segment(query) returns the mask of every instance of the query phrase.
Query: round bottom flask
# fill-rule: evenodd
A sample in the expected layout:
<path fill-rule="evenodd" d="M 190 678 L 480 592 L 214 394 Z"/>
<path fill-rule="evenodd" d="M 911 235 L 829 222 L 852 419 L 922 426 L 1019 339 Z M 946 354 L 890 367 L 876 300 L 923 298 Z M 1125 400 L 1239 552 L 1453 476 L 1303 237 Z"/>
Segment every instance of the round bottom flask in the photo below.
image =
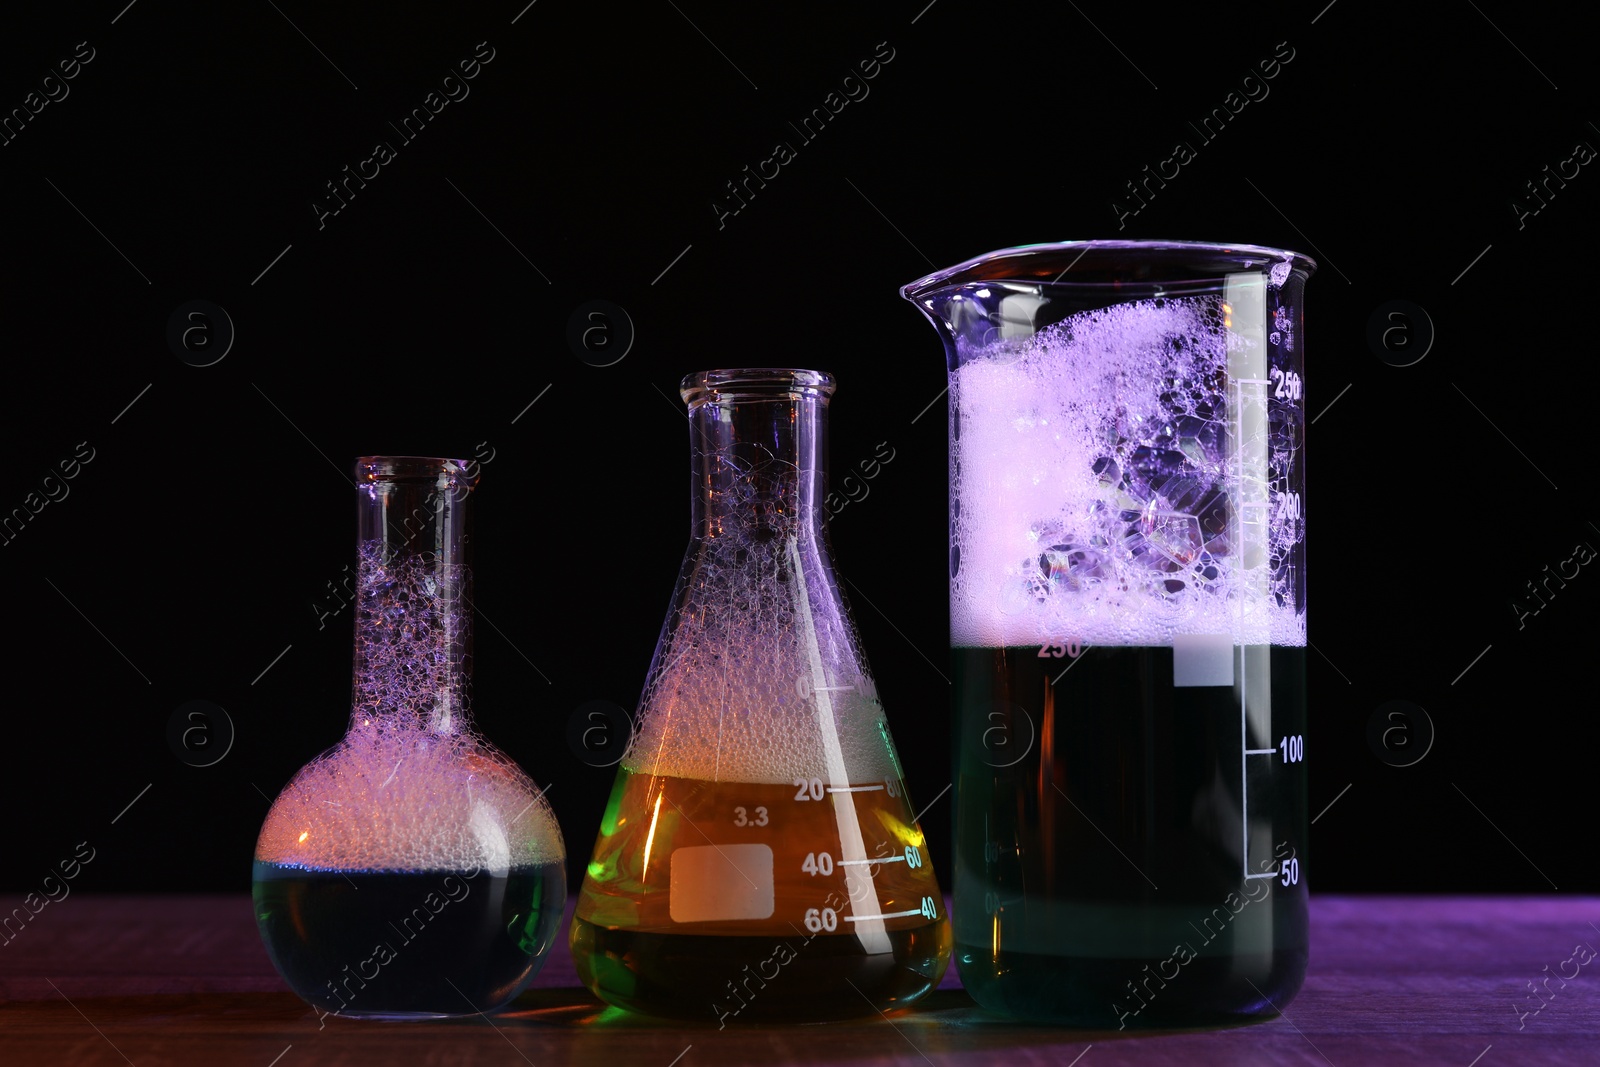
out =
<path fill-rule="evenodd" d="M 322 1015 L 396 1019 L 478 1014 L 504 1007 L 531 983 L 552 943 L 565 901 L 565 853 L 556 820 L 538 788 L 512 761 L 472 731 L 468 711 L 471 607 L 467 505 L 475 479 L 461 461 L 398 457 L 360 460 L 360 542 L 352 719 L 345 739 L 300 770 L 273 803 L 258 839 L 252 877 L 257 923 L 271 958 L 288 985 Z"/>

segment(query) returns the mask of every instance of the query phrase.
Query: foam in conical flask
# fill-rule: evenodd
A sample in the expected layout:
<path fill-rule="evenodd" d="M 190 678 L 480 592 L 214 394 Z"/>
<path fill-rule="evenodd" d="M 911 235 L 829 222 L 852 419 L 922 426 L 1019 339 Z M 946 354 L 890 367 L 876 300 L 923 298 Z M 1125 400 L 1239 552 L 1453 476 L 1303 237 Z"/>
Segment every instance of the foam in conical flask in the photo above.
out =
<path fill-rule="evenodd" d="M 728 1023 L 853 1017 L 908 1004 L 935 988 L 948 964 L 950 939 L 942 901 L 878 696 L 830 559 L 826 528 L 826 405 L 835 385 L 830 375 L 809 370 L 761 369 L 701 372 L 686 379 L 694 475 L 692 538 L 639 708 L 635 737 L 619 769 L 580 895 L 570 939 L 579 977 L 610 1004 L 650 1014 Z"/>

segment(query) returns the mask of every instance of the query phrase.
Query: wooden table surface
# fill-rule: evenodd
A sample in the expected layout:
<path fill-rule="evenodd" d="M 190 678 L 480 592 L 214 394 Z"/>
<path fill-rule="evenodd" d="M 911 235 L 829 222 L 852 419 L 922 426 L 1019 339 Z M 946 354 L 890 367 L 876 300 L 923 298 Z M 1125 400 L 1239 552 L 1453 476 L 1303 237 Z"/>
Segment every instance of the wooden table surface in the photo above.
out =
<path fill-rule="evenodd" d="M 505 1014 L 441 1022 L 383 1023 L 329 1018 L 326 1027 L 277 978 L 258 937 L 248 896 L 73 896 L 48 906 L 0 949 L 0 1067 L 191 1064 L 308 1067 L 315 1065 L 551 1065 L 604 1063 L 614 1067 L 698 1067 L 705 1064 L 985 1064 L 1108 1067 L 1137 1064 L 1315 1065 L 1442 1064 L 1464 1067 L 1600 1064 L 1600 958 L 1582 967 L 1570 961 L 1578 943 L 1600 947 L 1600 899 L 1586 898 L 1313 897 L 1313 958 L 1306 985 L 1284 1016 L 1262 1023 L 1213 1031 L 1103 1032 L 1020 1025 L 985 1014 L 960 990 L 953 965 L 944 987 L 913 1008 L 859 1023 L 735 1029 L 670 1025 L 604 1008 L 577 984 L 563 937 L 535 983 Z M 1576 977 L 1550 979 L 1543 1009 L 1518 1020 L 1535 1003 L 1528 984 L 1577 969 Z M 0 898 L 0 915 L 20 901 Z"/>

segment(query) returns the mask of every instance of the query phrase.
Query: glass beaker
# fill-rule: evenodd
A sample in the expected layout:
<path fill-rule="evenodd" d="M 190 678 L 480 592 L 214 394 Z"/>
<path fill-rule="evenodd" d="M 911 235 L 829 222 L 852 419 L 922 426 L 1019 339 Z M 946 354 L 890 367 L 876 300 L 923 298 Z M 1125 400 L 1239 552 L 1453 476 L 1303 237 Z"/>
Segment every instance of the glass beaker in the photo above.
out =
<path fill-rule="evenodd" d="M 565 853 L 558 825 L 541 791 L 511 760 L 473 731 L 469 711 L 472 643 L 471 504 L 478 466 L 458 460 L 409 457 L 366 457 L 358 461 L 358 571 L 353 601 L 355 648 L 350 723 L 345 738 L 301 769 L 276 798 L 264 822 L 255 851 L 253 894 L 259 929 L 274 964 L 295 993 L 326 1015 L 399 1019 L 473 1014 L 505 1006 L 532 981 L 552 943 L 565 901 Z"/>
<path fill-rule="evenodd" d="M 902 289 L 942 334 L 949 376 L 951 630 L 956 778 L 953 928 L 957 963 L 965 986 L 982 1006 L 1019 1017 L 1089 1026 L 1177 1025 L 1270 1015 L 1299 990 L 1307 960 L 1305 759 L 1304 374 L 1301 300 L 1313 261 L 1293 252 L 1251 246 L 1092 240 L 1005 249 L 933 274 Z"/>
<path fill-rule="evenodd" d="M 578 976 L 602 1000 L 644 1013 L 719 1022 L 820 1020 L 863 1015 L 912 1002 L 935 987 L 947 967 L 950 941 L 944 908 L 876 690 L 831 562 L 826 523 L 826 408 L 835 380 L 823 372 L 787 369 L 708 370 L 685 378 L 680 391 L 688 406 L 693 478 L 691 539 L 638 710 L 635 737 L 622 762 L 580 893 L 570 939 Z"/>

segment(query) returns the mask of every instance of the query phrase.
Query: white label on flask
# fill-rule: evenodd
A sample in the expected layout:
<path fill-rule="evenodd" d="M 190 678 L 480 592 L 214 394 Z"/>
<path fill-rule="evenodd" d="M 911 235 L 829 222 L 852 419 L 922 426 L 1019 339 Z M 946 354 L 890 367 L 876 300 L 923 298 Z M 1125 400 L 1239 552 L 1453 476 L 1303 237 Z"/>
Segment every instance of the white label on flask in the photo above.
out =
<path fill-rule="evenodd" d="M 773 852 L 767 844 L 756 843 L 678 848 L 672 852 L 670 862 L 669 912 L 673 922 L 686 923 L 771 918 L 775 909 Z"/>
<path fill-rule="evenodd" d="M 1173 638 L 1174 666 L 1173 686 L 1178 687 L 1229 686 L 1234 685 L 1234 644 L 1231 634 L 1179 634 Z"/>

